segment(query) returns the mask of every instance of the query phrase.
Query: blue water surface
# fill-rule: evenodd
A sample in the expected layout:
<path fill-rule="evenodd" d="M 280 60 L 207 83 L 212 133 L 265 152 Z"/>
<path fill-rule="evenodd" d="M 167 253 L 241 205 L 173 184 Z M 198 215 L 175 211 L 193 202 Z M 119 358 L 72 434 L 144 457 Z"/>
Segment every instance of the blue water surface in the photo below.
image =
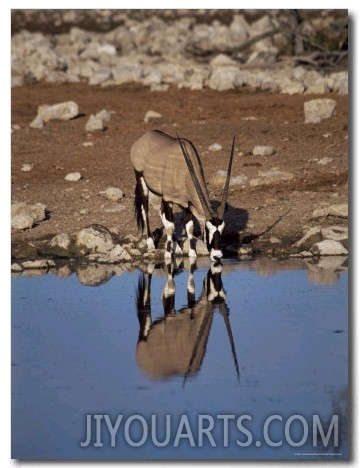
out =
<path fill-rule="evenodd" d="M 346 270 L 331 275 L 324 271 L 313 273 L 306 266 L 272 261 L 263 263 L 256 261 L 227 261 L 223 267 L 222 280 L 226 295 L 226 303 L 237 361 L 236 365 L 224 314 L 216 307 L 212 313 L 198 371 L 172 374 L 162 378 L 138 363 L 136 354 L 140 328 L 136 306 L 136 293 L 140 272 L 136 270 L 113 276 L 107 282 L 95 287 L 82 285 L 75 273 L 65 279 L 52 274 L 35 277 L 15 277 L 12 284 L 12 457 L 23 460 L 84 459 L 140 460 L 147 459 L 346 459 L 348 455 L 348 400 L 349 396 L 348 367 L 348 276 Z M 152 323 L 159 320 L 161 350 L 169 328 L 164 312 L 161 296 L 168 274 L 162 270 L 152 278 L 151 299 Z M 186 285 L 189 272 L 183 271 L 174 277 L 176 288 L 175 307 L 176 313 L 187 305 Z M 331 422 L 336 423 L 326 447 L 321 438 L 314 447 L 313 416 L 317 414 L 325 434 Z M 194 272 L 197 300 L 209 267 L 202 266 Z M 158 447 L 152 438 L 152 414 L 156 422 L 158 441 L 164 441 L 169 425 L 170 437 L 164 447 Z M 115 424 L 119 415 L 123 415 L 113 444 L 105 417 Z M 92 441 L 86 446 L 88 417 L 92 424 Z M 264 425 L 271 416 L 267 427 L 268 440 L 264 434 Z M 291 418 L 288 428 L 289 441 L 285 434 L 286 423 Z M 333 440 L 337 428 L 338 441 Z"/>

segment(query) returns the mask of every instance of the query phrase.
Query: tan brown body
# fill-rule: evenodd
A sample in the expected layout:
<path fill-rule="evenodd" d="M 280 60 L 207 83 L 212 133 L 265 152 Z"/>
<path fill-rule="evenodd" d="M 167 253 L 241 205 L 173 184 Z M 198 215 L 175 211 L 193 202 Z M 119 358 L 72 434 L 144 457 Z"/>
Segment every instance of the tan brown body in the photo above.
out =
<path fill-rule="evenodd" d="M 206 219 L 202 205 L 184 158 L 178 139 L 159 131 L 151 131 L 146 133 L 135 142 L 131 150 L 131 159 L 134 169 L 143 173 L 144 180 L 149 190 L 155 195 L 160 196 L 164 201 L 174 203 L 185 209 L 189 208 L 193 214 L 200 222 L 204 222 Z M 206 184 L 204 177 L 202 168 L 199 162 L 195 156 L 195 152 L 192 144 L 186 140 L 183 140 L 187 146 L 198 179 L 206 200 L 209 200 Z"/>

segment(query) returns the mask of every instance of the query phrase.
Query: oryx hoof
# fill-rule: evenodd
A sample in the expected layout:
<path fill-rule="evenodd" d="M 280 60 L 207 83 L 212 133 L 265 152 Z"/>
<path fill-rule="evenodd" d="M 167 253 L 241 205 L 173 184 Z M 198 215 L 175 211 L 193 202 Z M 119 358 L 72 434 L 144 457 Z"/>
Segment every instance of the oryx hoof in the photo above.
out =
<path fill-rule="evenodd" d="M 197 254 L 195 250 L 191 249 L 190 248 L 188 256 L 191 258 L 196 258 L 197 256 Z"/>

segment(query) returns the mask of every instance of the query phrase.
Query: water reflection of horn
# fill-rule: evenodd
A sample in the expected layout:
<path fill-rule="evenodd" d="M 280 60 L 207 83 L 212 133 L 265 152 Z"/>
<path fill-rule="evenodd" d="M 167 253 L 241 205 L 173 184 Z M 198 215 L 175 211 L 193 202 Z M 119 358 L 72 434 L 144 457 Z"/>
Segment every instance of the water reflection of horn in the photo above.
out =
<path fill-rule="evenodd" d="M 235 348 L 233 335 L 229 318 L 229 310 L 225 301 L 226 297 L 221 277 L 222 265 L 218 263 L 216 263 L 210 267 L 204 281 L 204 293 L 208 302 L 207 311 L 202 324 L 192 352 L 187 370 L 184 377 L 184 385 L 190 375 L 196 371 L 201 366 L 203 358 L 205 354 L 208 339 L 212 324 L 214 309 L 217 308 L 222 315 L 228 335 L 238 381 L 240 380 L 240 372 Z M 213 288 L 214 294 L 210 294 Z M 213 285 L 211 288 L 211 282 Z"/>

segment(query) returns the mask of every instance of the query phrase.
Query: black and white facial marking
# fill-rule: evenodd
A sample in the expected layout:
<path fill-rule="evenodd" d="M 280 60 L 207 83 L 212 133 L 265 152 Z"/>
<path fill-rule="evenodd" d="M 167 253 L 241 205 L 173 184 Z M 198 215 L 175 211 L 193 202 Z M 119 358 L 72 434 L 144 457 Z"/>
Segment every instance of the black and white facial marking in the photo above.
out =
<path fill-rule="evenodd" d="M 225 224 L 223 220 L 216 218 L 210 220 L 206 222 L 205 229 L 205 240 L 210 256 L 211 261 L 219 261 L 223 256 L 221 248 L 221 237 Z"/>
<path fill-rule="evenodd" d="M 204 283 L 207 299 L 210 303 L 220 303 L 225 301 L 226 297 L 225 291 L 223 287 L 221 276 L 222 270 L 222 264 L 219 262 L 215 262 L 210 268 Z"/>

